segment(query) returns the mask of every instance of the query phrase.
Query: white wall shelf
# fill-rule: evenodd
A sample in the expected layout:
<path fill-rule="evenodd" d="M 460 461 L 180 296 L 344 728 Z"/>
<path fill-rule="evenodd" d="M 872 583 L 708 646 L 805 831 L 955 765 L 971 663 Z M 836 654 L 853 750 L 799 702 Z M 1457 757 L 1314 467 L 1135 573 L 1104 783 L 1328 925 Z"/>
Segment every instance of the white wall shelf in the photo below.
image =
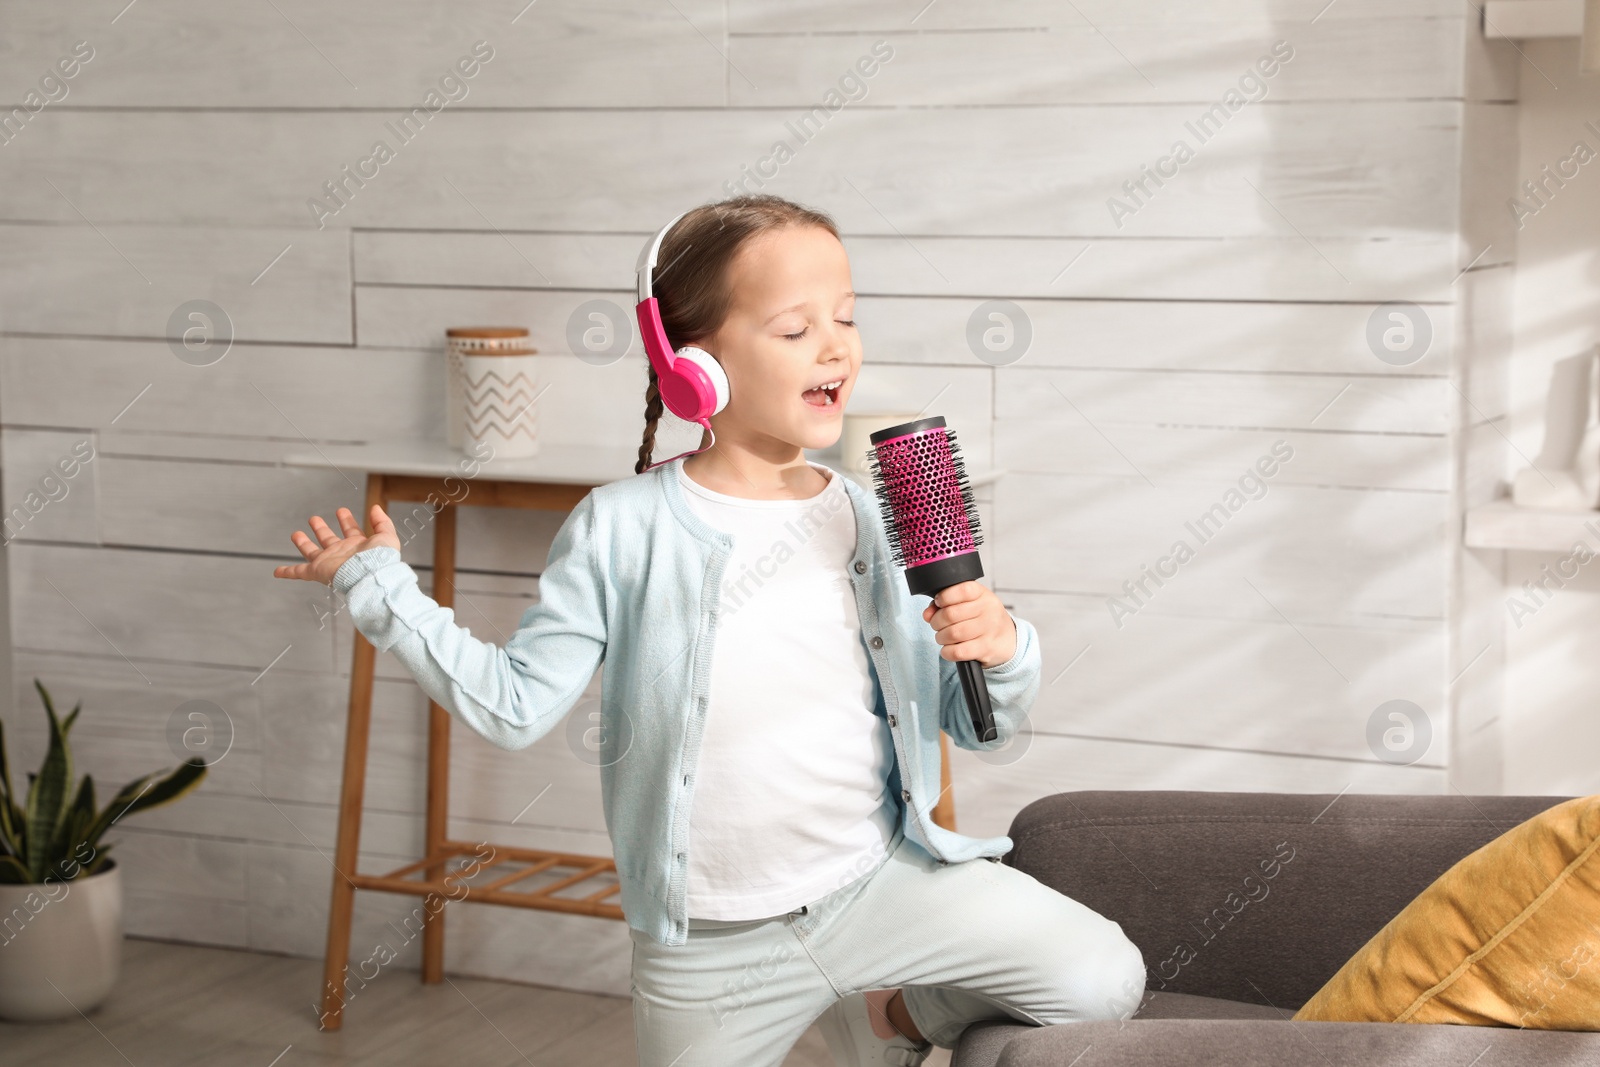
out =
<path fill-rule="evenodd" d="M 1492 503 L 1467 510 L 1465 525 L 1465 543 L 1468 547 L 1528 551 L 1568 552 L 1576 541 L 1586 541 L 1592 546 L 1600 545 L 1600 510 L 1561 510 L 1520 507 L 1503 498 Z"/>

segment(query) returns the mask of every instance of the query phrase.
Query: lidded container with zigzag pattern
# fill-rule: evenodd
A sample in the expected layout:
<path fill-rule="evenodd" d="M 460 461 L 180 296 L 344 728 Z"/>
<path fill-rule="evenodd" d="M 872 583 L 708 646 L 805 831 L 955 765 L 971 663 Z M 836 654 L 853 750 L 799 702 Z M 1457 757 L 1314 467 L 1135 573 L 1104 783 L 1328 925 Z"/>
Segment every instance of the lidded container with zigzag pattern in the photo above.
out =
<path fill-rule="evenodd" d="M 448 441 L 478 458 L 529 458 L 539 453 L 535 400 L 538 394 L 536 352 L 526 327 L 454 327 L 446 330 L 446 365 Z"/>

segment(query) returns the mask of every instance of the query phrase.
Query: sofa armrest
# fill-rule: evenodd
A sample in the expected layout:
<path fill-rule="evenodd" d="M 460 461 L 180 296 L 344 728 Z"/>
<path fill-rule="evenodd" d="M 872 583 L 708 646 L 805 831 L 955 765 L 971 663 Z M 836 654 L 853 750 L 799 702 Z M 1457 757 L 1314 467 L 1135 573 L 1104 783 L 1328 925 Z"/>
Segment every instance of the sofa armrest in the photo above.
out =
<path fill-rule="evenodd" d="M 1268 1006 L 1291 1013 L 1319 989 L 1373 934 L 1457 860 L 1565 797 L 1234 793 L 1186 791 L 1090 791 L 1054 794 L 1031 803 L 1014 818 L 1009 834 L 1015 845 L 1005 862 L 1119 924 L 1144 955 L 1148 992 L 1184 993 Z"/>
<path fill-rule="evenodd" d="M 1109 1020 L 1039 1027 L 1020 1027 L 1004 1023 L 982 1023 L 968 1029 L 951 1063 L 954 1067 L 1067 1067 L 1075 1063 L 1097 1067 L 1304 1067 L 1309 1064 L 1382 1064 L 1388 1067 L 1462 1067 L 1475 1063 L 1515 1064 L 1519 1067 L 1551 1067 L 1600 1062 L 1600 1034 L 1448 1025 L 1189 1020 Z M 983 1058 L 998 1044 L 998 1058 Z M 1079 1060 L 1093 1046 L 1093 1056 Z"/>

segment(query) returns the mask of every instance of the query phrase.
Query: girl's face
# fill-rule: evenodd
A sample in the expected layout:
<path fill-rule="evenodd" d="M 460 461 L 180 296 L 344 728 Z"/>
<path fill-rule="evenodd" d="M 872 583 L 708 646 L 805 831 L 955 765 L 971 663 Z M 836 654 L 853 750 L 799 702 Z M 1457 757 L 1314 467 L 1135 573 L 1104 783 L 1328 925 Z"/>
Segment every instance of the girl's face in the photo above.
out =
<path fill-rule="evenodd" d="M 843 412 L 862 361 L 861 343 L 853 321 L 854 297 L 847 255 L 840 241 L 823 228 L 808 226 L 786 226 L 748 239 L 730 264 L 728 280 L 733 294 L 727 320 L 704 345 L 721 363 L 729 380 L 731 403 L 713 419 L 719 441 L 725 434 L 776 459 L 795 448 L 820 449 L 831 446 L 841 436 Z"/>

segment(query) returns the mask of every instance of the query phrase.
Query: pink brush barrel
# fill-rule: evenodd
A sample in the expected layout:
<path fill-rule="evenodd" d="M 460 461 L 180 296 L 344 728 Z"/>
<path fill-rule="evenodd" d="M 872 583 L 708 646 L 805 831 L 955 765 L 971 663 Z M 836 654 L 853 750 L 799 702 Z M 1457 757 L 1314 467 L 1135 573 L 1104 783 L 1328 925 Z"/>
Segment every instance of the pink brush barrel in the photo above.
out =
<path fill-rule="evenodd" d="M 946 428 L 944 417 L 936 416 L 882 429 L 869 437 L 874 450 L 869 463 L 883 515 L 885 530 L 895 563 L 904 566 L 907 584 L 912 595 L 933 595 L 953 585 L 982 577 L 983 571 L 976 547 L 983 542 L 978 517 L 954 433 Z M 956 664 L 975 739 L 985 743 L 998 739 L 998 733 L 981 663 L 966 659 Z"/>
<path fill-rule="evenodd" d="M 912 594 L 928 594 L 984 574 L 976 549 L 984 540 L 956 438 L 940 415 L 879 430 L 870 437 L 874 452 L 869 463 L 884 517 L 885 530 L 896 563 L 906 568 L 907 581 Z"/>

